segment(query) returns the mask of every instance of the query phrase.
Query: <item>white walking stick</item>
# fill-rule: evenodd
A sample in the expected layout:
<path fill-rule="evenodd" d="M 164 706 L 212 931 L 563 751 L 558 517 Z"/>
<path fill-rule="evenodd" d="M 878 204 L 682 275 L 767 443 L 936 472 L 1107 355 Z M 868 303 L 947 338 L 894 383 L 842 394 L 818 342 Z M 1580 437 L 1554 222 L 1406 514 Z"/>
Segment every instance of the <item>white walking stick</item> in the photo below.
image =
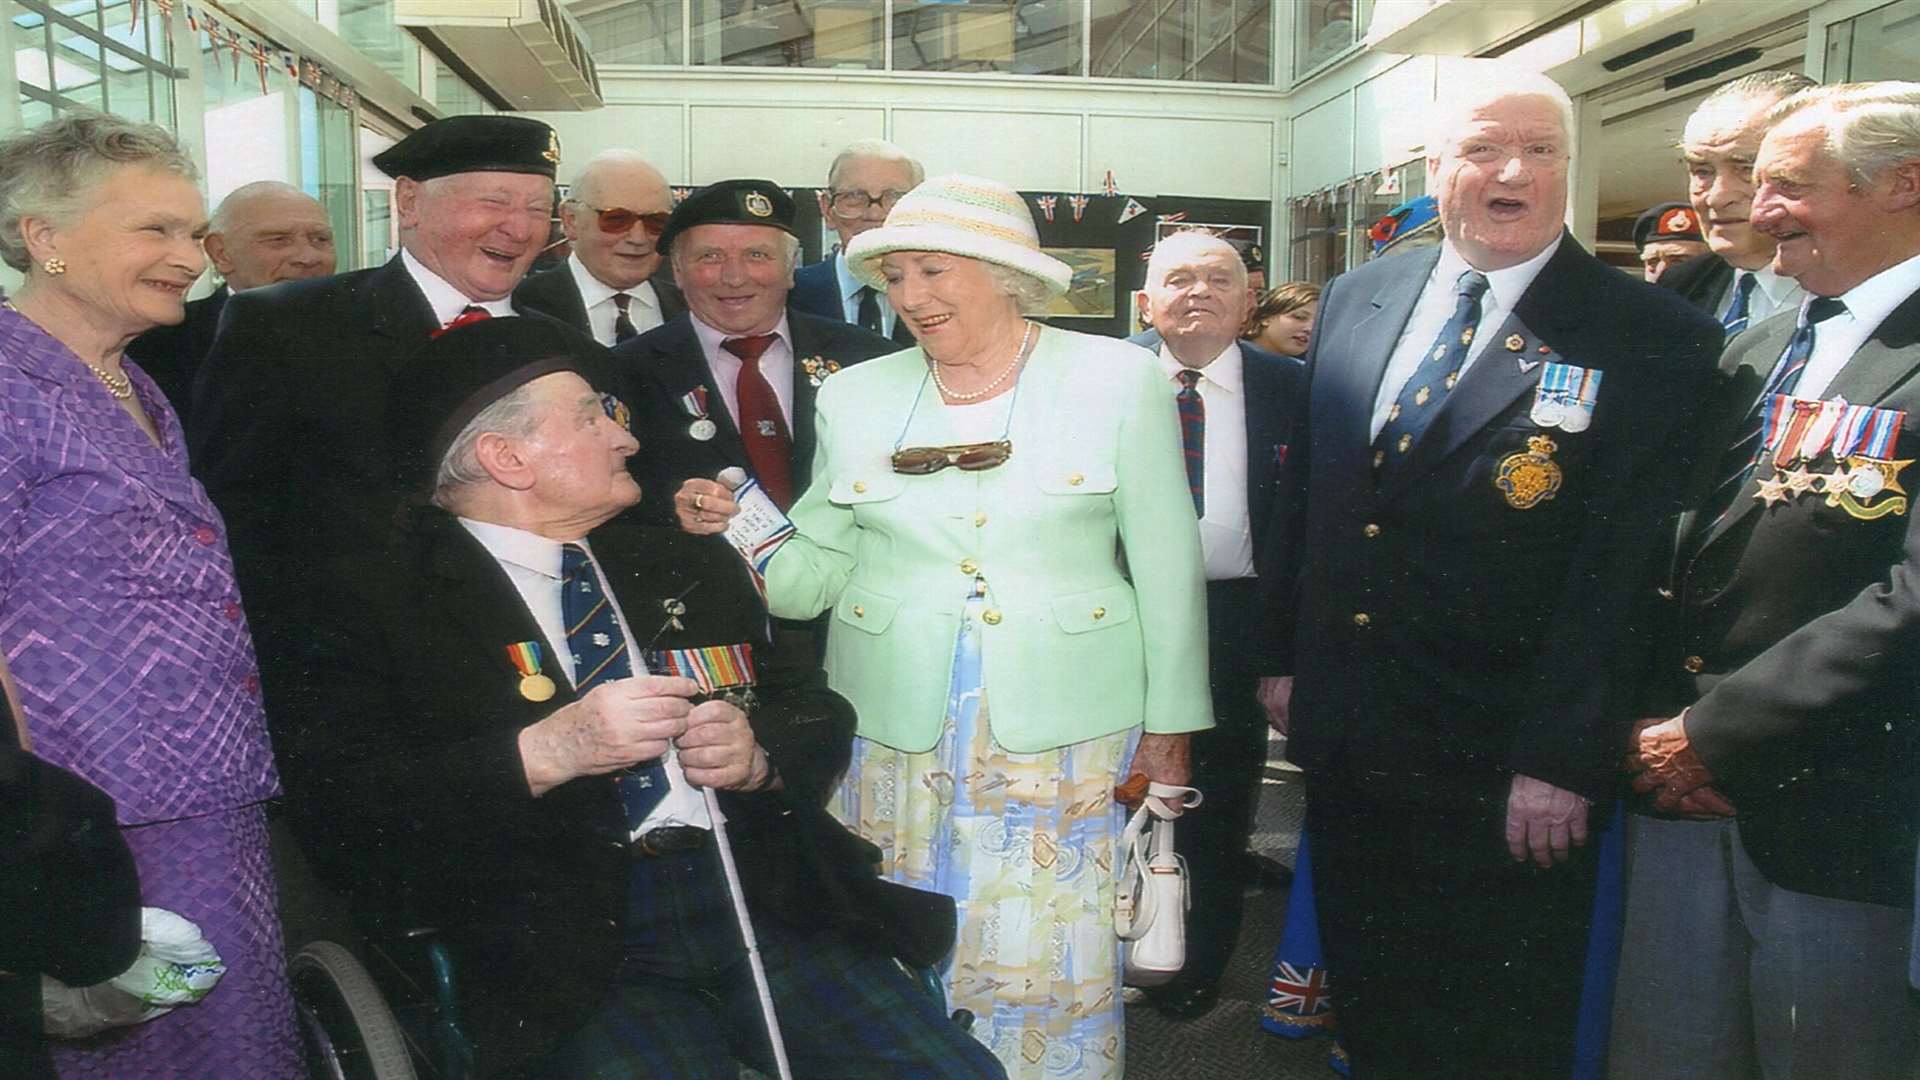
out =
<path fill-rule="evenodd" d="M 729 896 L 742 938 L 773 1055 L 779 1080 L 793 1080 L 765 969 L 747 908 L 725 825 L 726 821 L 713 789 L 702 787 L 702 792 L 711 822 Z"/>

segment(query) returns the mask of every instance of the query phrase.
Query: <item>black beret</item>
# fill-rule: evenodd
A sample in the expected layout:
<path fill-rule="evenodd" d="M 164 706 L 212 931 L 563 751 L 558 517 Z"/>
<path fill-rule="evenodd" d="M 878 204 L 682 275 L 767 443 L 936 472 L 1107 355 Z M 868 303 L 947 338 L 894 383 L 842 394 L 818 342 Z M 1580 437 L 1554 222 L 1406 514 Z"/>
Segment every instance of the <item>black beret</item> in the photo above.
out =
<path fill-rule="evenodd" d="M 459 434 L 484 409 L 531 381 L 556 372 L 572 372 L 596 386 L 601 378 L 603 349 L 591 339 L 552 319 L 506 316 L 482 320 L 441 332 L 421 350 L 393 383 L 388 425 L 391 448 L 405 486 L 429 494 L 443 456 Z"/>
<path fill-rule="evenodd" d="M 668 253 L 672 241 L 679 232 L 702 224 L 742 224 L 771 226 L 797 236 L 795 205 L 785 190 L 769 181 L 754 179 L 731 179 L 714 183 L 692 193 L 675 208 L 666 227 L 656 242 L 656 250 Z"/>
<path fill-rule="evenodd" d="M 372 162 L 388 176 L 423 181 L 463 172 L 492 171 L 540 175 L 553 179 L 562 154 L 557 136 L 547 124 L 525 117 L 505 115 L 460 115 L 433 121 L 414 131 L 393 146 L 374 156 Z"/>
<path fill-rule="evenodd" d="M 1688 240 L 1705 243 L 1699 219 L 1688 203 L 1670 202 L 1656 205 L 1639 216 L 1634 225 L 1632 235 L 1636 250 L 1643 249 L 1648 243 L 1667 240 Z"/>

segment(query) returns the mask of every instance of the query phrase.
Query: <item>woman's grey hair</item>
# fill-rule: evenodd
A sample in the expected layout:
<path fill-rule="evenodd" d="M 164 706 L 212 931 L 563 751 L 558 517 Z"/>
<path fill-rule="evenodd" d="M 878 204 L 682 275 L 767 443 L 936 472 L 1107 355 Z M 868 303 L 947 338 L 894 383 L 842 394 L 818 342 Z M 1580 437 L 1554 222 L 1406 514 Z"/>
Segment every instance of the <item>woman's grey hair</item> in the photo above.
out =
<path fill-rule="evenodd" d="M 1814 111 L 1825 128 L 1827 152 L 1848 168 L 1855 183 L 1868 183 L 1892 167 L 1920 159 L 1920 82 L 1883 81 L 1814 87 L 1784 99 L 1769 111 L 1764 121 L 1770 129 L 1802 111 Z"/>
<path fill-rule="evenodd" d="M 160 127 L 92 112 L 75 112 L 64 115 L 0 142 L 0 260 L 17 271 L 30 272 L 32 262 L 19 223 L 30 216 L 60 223 L 71 221 L 106 176 L 117 166 L 138 165 L 170 172 L 196 182 L 199 170 L 172 135 Z"/>
<path fill-rule="evenodd" d="M 488 432 L 518 439 L 530 437 L 538 427 L 539 419 L 529 383 L 519 387 L 487 406 L 468 423 L 454 439 L 438 464 L 431 501 L 442 509 L 453 510 L 460 489 L 489 480 L 488 475 L 477 459 L 476 446 L 479 438 Z"/>
<path fill-rule="evenodd" d="M 1038 277 L 996 263 L 984 263 L 997 287 L 1006 294 L 1014 298 L 1018 310 L 1024 315 L 1034 315 L 1044 312 L 1050 305 L 1053 294 L 1048 284 Z"/>

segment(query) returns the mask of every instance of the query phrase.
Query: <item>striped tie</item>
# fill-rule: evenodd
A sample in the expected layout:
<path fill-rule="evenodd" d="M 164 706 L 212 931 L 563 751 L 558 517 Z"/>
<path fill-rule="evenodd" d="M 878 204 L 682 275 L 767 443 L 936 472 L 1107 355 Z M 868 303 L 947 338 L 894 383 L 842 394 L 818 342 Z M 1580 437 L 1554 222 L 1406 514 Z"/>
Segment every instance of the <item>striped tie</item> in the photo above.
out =
<path fill-rule="evenodd" d="M 568 648 L 573 653 L 576 693 L 582 696 L 602 682 L 630 677 L 633 672 L 626 639 L 588 553 L 577 544 L 565 544 L 562 549 L 562 613 L 566 626 Z M 658 759 L 635 766 L 620 775 L 618 785 L 631 829 L 638 829 L 650 811 L 665 797 L 669 781 L 662 761 Z"/>
<path fill-rule="evenodd" d="M 1408 458 L 1409 452 L 1457 382 L 1482 314 L 1481 299 L 1489 287 L 1488 279 L 1478 271 L 1467 270 L 1458 278 L 1456 309 L 1402 387 L 1372 448 L 1376 482 L 1391 476 Z"/>
<path fill-rule="evenodd" d="M 1797 387 L 1814 347 L 1817 324 L 1847 310 L 1843 302 L 1833 297 L 1815 297 L 1808 306 L 1803 320 L 1797 328 L 1771 374 L 1765 387 L 1744 419 L 1736 439 L 1723 456 L 1718 474 L 1722 479 L 1704 503 L 1700 520 L 1709 522 L 1709 530 L 1731 511 L 1739 494 L 1750 479 L 1764 453 L 1762 424 L 1768 402 L 1777 394 L 1791 395 Z"/>
<path fill-rule="evenodd" d="M 1201 374 L 1197 369 L 1183 367 L 1176 376 L 1182 388 L 1176 394 L 1186 470 L 1196 515 L 1203 518 L 1205 513 L 1204 494 L 1204 456 L 1205 402 L 1196 387 Z"/>
<path fill-rule="evenodd" d="M 1749 271 L 1739 271 L 1732 300 L 1722 320 L 1726 340 L 1730 340 L 1736 335 L 1746 329 L 1749 323 L 1751 296 L 1757 284 L 1757 276 Z"/>

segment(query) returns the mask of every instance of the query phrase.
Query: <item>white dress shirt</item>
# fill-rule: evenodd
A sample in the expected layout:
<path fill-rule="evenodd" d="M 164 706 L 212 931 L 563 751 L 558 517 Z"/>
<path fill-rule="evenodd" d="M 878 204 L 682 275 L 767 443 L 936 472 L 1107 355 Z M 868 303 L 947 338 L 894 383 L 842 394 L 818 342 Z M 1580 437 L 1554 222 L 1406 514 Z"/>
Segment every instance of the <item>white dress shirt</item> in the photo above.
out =
<path fill-rule="evenodd" d="M 524 530 L 461 517 L 459 523 L 488 551 L 512 582 L 546 639 L 549 656 L 556 662 L 570 685 L 574 684 L 576 665 L 567 640 L 561 592 L 563 556 L 562 543 Z M 668 825 L 712 826 L 703 798 L 687 780 L 678 763 L 676 751 L 670 746 L 663 763 L 669 780 L 669 790 L 661 802 L 653 808 L 634 835 Z M 585 550 L 627 644 L 629 658 L 635 676 L 648 673 L 634 635 L 586 539 L 575 542 Z"/>
<path fill-rule="evenodd" d="M 592 335 L 600 344 L 610 347 L 616 344 L 615 328 L 619 312 L 614 297 L 620 292 L 599 280 L 580 261 L 576 253 L 569 256 L 567 263 L 585 307 Z M 625 291 L 630 297 L 628 316 L 636 332 L 643 333 L 662 324 L 664 320 L 658 295 L 650 282 L 642 282 Z"/>
<path fill-rule="evenodd" d="M 728 414 L 738 429 L 739 419 L 736 385 L 742 365 L 740 358 L 720 346 L 724 340 L 744 335 L 726 334 L 706 324 L 696 315 L 689 313 L 693 327 Z M 794 432 L 794 376 L 795 360 L 787 317 L 783 314 L 772 332 L 778 337 L 759 358 L 759 369 L 775 393 L 789 432 Z"/>
<path fill-rule="evenodd" d="M 854 277 L 843 253 L 835 253 L 833 259 L 845 321 L 859 326 L 860 290 L 866 287 Z M 896 322 L 896 317 L 884 290 L 874 290 L 879 309 L 881 324 L 879 332 L 884 336 L 891 336 Z"/>
<path fill-rule="evenodd" d="M 1724 323 L 1725 317 L 1737 294 L 1741 278 L 1749 276 L 1756 278 L 1756 285 L 1749 298 L 1749 328 L 1782 311 L 1797 309 L 1807 295 L 1795 280 L 1775 273 L 1770 264 L 1754 271 L 1734 269 L 1734 275 L 1726 295 L 1718 306 L 1714 316 Z"/>
<path fill-rule="evenodd" d="M 516 314 L 509 298 L 489 301 L 472 300 L 423 264 L 404 248 L 402 254 L 403 265 L 425 296 L 439 325 L 445 327 L 468 306 L 479 306 L 494 316 L 510 316 Z"/>
<path fill-rule="evenodd" d="M 1834 378 L 1893 310 L 1920 289 L 1920 256 L 1916 256 L 1876 274 L 1838 297 L 1846 306 L 1846 311 L 1832 316 L 1818 325 L 1811 354 L 1793 395 L 1802 398 L 1821 398 Z M 1805 307 L 1813 302 L 1810 296 L 1803 304 L 1799 318 L 1805 319 Z"/>
<path fill-rule="evenodd" d="M 1433 347 L 1440 330 L 1446 326 L 1457 305 L 1459 276 L 1472 268 L 1449 241 L 1443 242 L 1441 255 L 1393 351 L 1377 394 L 1370 430 L 1370 440 L 1378 437 L 1399 394 Z M 1564 239 L 1563 235 L 1534 257 L 1518 265 L 1485 273 L 1490 286 L 1481 301 L 1481 318 L 1476 327 L 1474 339 L 1458 370 L 1462 376 L 1489 346 L 1494 335 Z"/>
<path fill-rule="evenodd" d="M 1210 581 L 1255 577 L 1247 488 L 1248 462 L 1243 356 L 1236 341 L 1199 370 L 1195 388 L 1204 403 L 1203 454 L 1204 515 L 1199 524 L 1206 578 Z M 1158 355 L 1169 379 L 1177 381 L 1183 367 L 1163 340 Z"/>

